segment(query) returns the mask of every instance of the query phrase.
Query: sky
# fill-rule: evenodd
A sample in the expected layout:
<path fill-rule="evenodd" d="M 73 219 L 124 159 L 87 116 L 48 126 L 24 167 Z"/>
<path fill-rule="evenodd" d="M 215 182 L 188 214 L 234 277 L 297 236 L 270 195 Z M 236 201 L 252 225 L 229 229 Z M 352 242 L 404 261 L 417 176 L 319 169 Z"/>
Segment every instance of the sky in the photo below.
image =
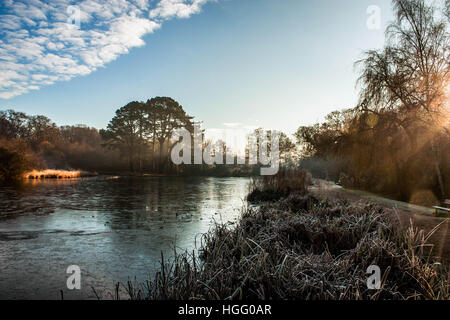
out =
<path fill-rule="evenodd" d="M 178 101 L 183 108 L 206 128 L 257 127 L 280 130 L 291 134 L 300 126 L 322 121 L 325 115 L 334 110 L 354 107 L 357 102 L 355 61 L 361 58 L 364 50 L 382 48 L 384 41 L 384 28 L 393 17 L 390 0 L 132 0 L 85 0 L 81 1 L 1 0 L 0 5 L 0 109 L 13 109 L 31 114 L 44 114 L 59 125 L 84 124 L 98 128 L 105 128 L 116 110 L 132 101 L 143 101 L 156 96 L 169 96 Z"/>

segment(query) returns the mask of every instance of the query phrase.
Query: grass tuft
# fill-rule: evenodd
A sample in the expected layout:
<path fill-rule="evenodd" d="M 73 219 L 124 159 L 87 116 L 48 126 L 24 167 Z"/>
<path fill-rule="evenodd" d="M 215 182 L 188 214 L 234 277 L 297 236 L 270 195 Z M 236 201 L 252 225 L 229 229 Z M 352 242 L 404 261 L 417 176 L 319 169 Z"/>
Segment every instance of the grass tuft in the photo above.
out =
<path fill-rule="evenodd" d="M 250 194 L 247 196 L 247 200 L 252 203 L 255 203 L 271 201 L 276 201 L 294 192 L 304 194 L 306 193 L 308 187 L 312 182 L 312 178 L 309 172 L 300 168 L 282 168 L 276 175 L 268 176 L 263 176 L 252 179 Z"/>

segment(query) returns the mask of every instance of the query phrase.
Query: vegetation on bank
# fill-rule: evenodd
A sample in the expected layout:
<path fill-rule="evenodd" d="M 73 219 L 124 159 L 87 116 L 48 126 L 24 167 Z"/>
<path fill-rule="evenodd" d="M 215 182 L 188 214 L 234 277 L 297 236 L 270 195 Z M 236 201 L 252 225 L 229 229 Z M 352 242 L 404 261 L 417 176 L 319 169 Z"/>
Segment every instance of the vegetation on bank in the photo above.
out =
<path fill-rule="evenodd" d="M 0 147 L 0 181 L 11 182 L 16 181 L 22 178 L 23 172 L 29 168 L 29 163 L 26 158 L 22 153 L 2 147 Z"/>
<path fill-rule="evenodd" d="M 445 266 L 434 261 L 432 247 L 426 242 L 432 233 L 426 235 L 412 225 L 406 231 L 399 229 L 398 219 L 394 212 L 369 202 L 319 199 L 307 193 L 307 179 L 301 188 L 299 182 L 292 180 L 282 172 L 276 178 L 259 181 L 258 187 L 275 193 L 289 189 L 292 190 L 276 201 L 264 203 L 257 208 L 245 208 L 237 225 L 218 224 L 202 237 L 198 255 L 186 253 L 176 254 L 172 261 L 167 263 L 162 256 L 161 268 L 152 280 L 137 286 L 129 282 L 125 289 L 131 299 L 171 300 L 176 299 L 229 299 L 234 300 L 247 299 L 293 299 L 297 300 L 338 299 L 450 299 L 448 280 L 449 274 Z M 381 288 L 377 290 L 368 290 L 366 269 L 371 265 L 378 265 L 381 270 Z"/>
<path fill-rule="evenodd" d="M 0 147 L 5 151 L 1 154 L 5 159 L 0 159 L 3 168 L 0 174 L 0 181 L 11 181 L 21 179 L 28 171 L 35 170 L 58 169 L 58 170 L 96 172 L 109 172 L 120 171 L 127 168 L 117 153 L 102 146 L 102 139 L 97 129 L 81 125 L 71 126 L 58 126 L 45 116 L 32 116 L 12 110 L 0 111 Z M 5 153 L 12 153 L 21 161 L 8 162 Z"/>
<path fill-rule="evenodd" d="M 290 193 L 295 192 L 303 194 L 307 192 L 307 187 L 312 184 L 312 177 L 310 173 L 304 169 L 300 168 L 282 168 L 276 175 L 256 177 L 253 177 L 250 186 L 250 191 L 246 199 L 251 203 L 255 203 L 271 201 L 276 201 L 289 195 Z"/>
<path fill-rule="evenodd" d="M 79 171 L 57 170 L 47 169 L 45 170 L 36 170 L 28 171 L 23 174 L 24 178 L 32 180 L 41 179 L 74 179 L 84 177 L 95 176 L 94 173 Z"/>
<path fill-rule="evenodd" d="M 235 229 L 225 225 L 218 225 L 211 231 L 203 236 L 203 244 L 200 250 L 200 259 L 185 253 L 176 256 L 174 263 L 164 263 L 154 280 L 141 287 L 128 286 L 128 294 L 133 299 L 307 299 L 449 299 L 448 275 L 442 265 L 432 263 L 427 256 L 428 249 L 423 233 L 412 227 L 403 233 L 399 233 L 390 213 L 372 204 L 321 201 L 310 196 L 293 195 L 280 202 L 256 209 L 247 209 Z M 374 264 L 381 268 L 383 282 L 380 290 L 367 290 L 366 269 Z"/>

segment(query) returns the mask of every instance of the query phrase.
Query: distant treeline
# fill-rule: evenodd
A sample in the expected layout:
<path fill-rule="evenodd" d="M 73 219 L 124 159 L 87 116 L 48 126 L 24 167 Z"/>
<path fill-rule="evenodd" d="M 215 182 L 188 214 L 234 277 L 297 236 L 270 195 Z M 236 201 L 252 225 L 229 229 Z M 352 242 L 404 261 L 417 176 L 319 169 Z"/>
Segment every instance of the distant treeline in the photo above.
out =
<path fill-rule="evenodd" d="M 259 173 L 259 165 L 205 165 L 174 165 L 169 157 L 175 142 L 171 138 L 176 128 L 185 128 L 194 135 L 194 126 L 193 117 L 187 115 L 179 103 L 169 97 L 157 97 L 144 102 L 133 101 L 118 110 L 106 129 L 99 130 L 82 125 L 59 127 L 45 116 L 31 116 L 12 110 L 0 111 L 0 179 L 5 180 L 14 180 L 21 176 L 25 171 L 33 169 L 71 169 L 102 173 L 127 174 L 166 174 L 189 175 L 234 176 L 251 176 Z M 288 155 L 295 152 L 296 146 L 285 134 L 281 134 L 280 141 L 281 162 L 287 163 Z M 204 141 L 204 132 L 200 131 L 204 149 L 209 141 Z M 226 143 L 222 142 L 223 148 L 227 151 Z"/>

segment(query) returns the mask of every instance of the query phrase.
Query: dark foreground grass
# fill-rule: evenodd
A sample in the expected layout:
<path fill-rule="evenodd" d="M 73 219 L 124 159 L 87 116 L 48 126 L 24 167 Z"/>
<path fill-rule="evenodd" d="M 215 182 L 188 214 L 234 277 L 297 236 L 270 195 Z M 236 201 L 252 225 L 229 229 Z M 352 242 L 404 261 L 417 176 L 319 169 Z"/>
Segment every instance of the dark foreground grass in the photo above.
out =
<path fill-rule="evenodd" d="M 306 194 L 292 194 L 282 200 L 256 208 L 246 209 L 236 227 L 219 224 L 204 235 L 198 258 L 193 254 L 177 254 L 171 263 L 167 263 L 162 259 L 161 269 L 153 280 L 139 286 L 128 283 L 126 289 L 131 299 L 299 299 L 303 300 L 330 299 L 449 299 L 448 273 L 442 265 L 433 263 L 430 257 L 431 249 L 426 243 L 428 236 L 411 226 L 408 230 L 402 232 L 397 229 L 398 223 L 395 213 L 371 203 L 364 202 L 330 201 L 320 200 Z M 382 285 L 380 290 L 367 290 L 366 269 L 371 264 L 377 264 L 382 270 Z"/>
<path fill-rule="evenodd" d="M 252 203 L 258 203 L 263 202 L 276 201 L 287 196 L 293 192 L 301 194 L 305 194 L 309 185 L 312 184 L 312 177 L 309 172 L 301 168 L 282 168 L 276 175 L 256 177 L 252 178 L 252 182 L 250 185 L 250 191 L 247 197 L 247 200 Z"/>

